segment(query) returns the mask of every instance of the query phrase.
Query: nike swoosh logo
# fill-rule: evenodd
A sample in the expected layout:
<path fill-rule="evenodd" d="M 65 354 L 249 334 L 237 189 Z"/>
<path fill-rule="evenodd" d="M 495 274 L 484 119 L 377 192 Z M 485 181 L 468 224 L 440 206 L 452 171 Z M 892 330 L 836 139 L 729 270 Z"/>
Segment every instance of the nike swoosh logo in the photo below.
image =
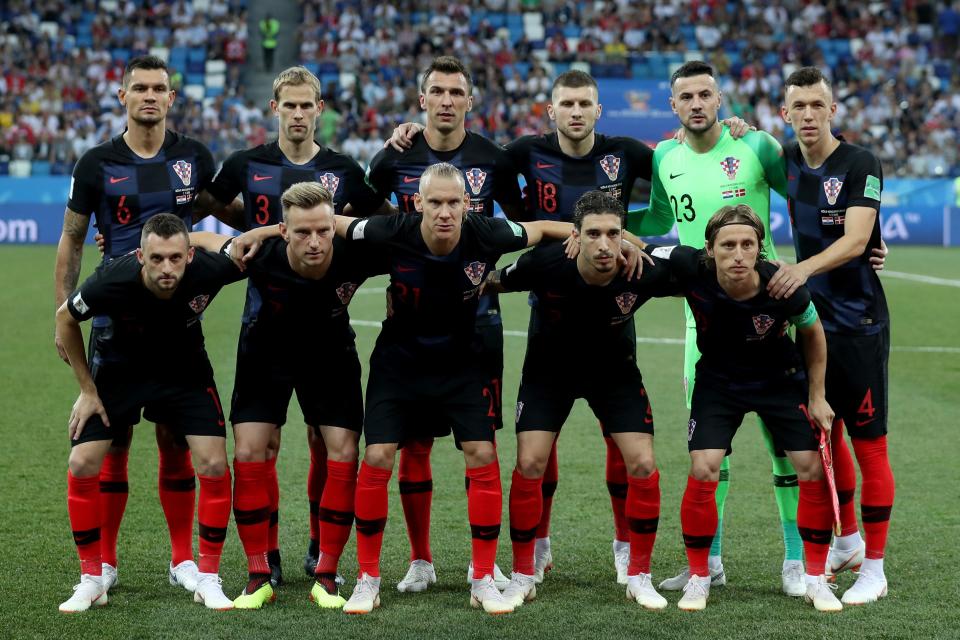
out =
<path fill-rule="evenodd" d="M 542 169 L 553 168 L 557 165 L 553 164 L 546 163 L 539 161 L 536 162 L 536 168 L 538 169 Z"/>
<path fill-rule="evenodd" d="M 669 175 L 669 179 L 674 179 L 683 175 L 685 175 L 685 173 L 673 174 L 672 173 Z"/>
<path fill-rule="evenodd" d="M 858 420 L 854 423 L 857 427 L 861 427 L 871 423 L 877 419 L 875 418 L 869 418 L 871 419 L 863 420 Z"/>
<path fill-rule="evenodd" d="M 652 417 L 647 417 L 645 416 L 643 421 L 644 421 L 645 424 L 652 424 L 653 422 L 653 421 Z"/>
<path fill-rule="evenodd" d="M 414 267 L 397 266 L 397 271 L 402 273 L 411 272 L 415 271 L 417 269 Z"/>
<path fill-rule="evenodd" d="M 410 183 L 419 181 L 420 177 L 412 177 L 404 176 L 403 179 L 404 183 Z"/>
<path fill-rule="evenodd" d="M 545 298 L 550 299 L 561 299 L 563 296 L 560 294 L 553 293 L 549 292 L 545 292 Z"/>
<path fill-rule="evenodd" d="M 261 181 L 268 180 L 273 178 L 274 177 L 269 175 L 265 176 L 262 176 L 254 173 L 253 180 L 258 182 Z"/>
<path fill-rule="evenodd" d="M 114 177 L 110 177 L 110 183 L 112 184 L 116 184 L 124 181 L 129 179 L 129 175 L 125 177 L 116 178 Z"/>

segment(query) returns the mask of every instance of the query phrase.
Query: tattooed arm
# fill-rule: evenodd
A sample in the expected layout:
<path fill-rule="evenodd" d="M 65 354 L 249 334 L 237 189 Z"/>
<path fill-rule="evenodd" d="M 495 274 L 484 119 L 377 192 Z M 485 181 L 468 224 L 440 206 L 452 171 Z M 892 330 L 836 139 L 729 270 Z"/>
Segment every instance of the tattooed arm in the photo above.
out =
<path fill-rule="evenodd" d="M 68 208 L 65 210 L 63 227 L 58 246 L 55 268 L 55 308 L 59 309 L 69 295 L 77 287 L 81 266 L 83 247 L 91 216 L 80 214 Z M 60 336 L 56 334 L 55 339 L 56 346 L 61 359 L 69 364 Z"/>

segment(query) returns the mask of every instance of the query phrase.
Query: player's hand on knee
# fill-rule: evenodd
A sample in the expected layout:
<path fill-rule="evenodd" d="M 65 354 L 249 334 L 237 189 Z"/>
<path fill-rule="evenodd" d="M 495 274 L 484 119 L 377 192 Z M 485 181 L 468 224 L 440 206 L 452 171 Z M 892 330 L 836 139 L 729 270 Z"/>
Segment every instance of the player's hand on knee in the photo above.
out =
<path fill-rule="evenodd" d="M 872 249 L 872 254 L 869 260 L 872 268 L 876 271 L 880 271 L 884 269 L 886 258 L 889 252 L 889 248 L 881 238 L 881 247 Z"/>
<path fill-rule="evenodd" d="M 736 116 L 732 116 L 721 121 L 721 123 L 729 128 L 731 137 L 735 139 L 741 138 L 751 131 L 756 131 L 757 129 L 741 118 Z"/>
<path fill-rule="evenodd" d="M 93 237 L 101 257 L 105 254 L 105 240 L 103 234 L 98 233 Z"/>
<path fill-rule="evenodd" d="M 421 124 L 407 122 L 409 123 L 402 123 L 395 128 L 392 135 L 383 145 L 384 148 L 391 147 L 401 153 L 408 149 L 412 146 L 414 138 L 422 132 L 425 127 Z"/>
<path fill-rule="evenodd" d="M 68 425 L 68 434 L 71 440 L 78 440 L 89 418 L 96 414 L 100 416 L 106 428 L 110 426 L 106 411 L 99 397 L 96 393 L 92 393 L 81 392 L 73 407 Z"/>

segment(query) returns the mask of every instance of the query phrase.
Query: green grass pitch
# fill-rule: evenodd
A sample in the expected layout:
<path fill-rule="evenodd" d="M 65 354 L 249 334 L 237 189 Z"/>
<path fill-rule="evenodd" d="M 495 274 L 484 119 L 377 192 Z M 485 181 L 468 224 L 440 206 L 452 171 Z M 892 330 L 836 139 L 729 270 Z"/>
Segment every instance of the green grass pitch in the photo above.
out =
<path fill-rule="evenodd" d="M 110 606 L 78 616 L 60 615 L 56 608 L 77 580 L 78 568 L 65 505 L 66 421 L 77 390 L 70 370 L 57 359 L 53 343 L 53 247 L 4 247 L 0 276 L 3 366 L 0 370 L 3 439 L 0 530 L 7 568 L 2 606 L 4 623 L 11 637 L 127 638 L 158 637 L 496 638 L 526 637 L 785 638 L 958 638 L 957 541 L 960 537 L 955 457 L 959 446 L 955 422 L 960 386 L 960 309 L 957 285 L 922 283 L 892 274 L 883 278 L 892 313 L 890 452 L 898 487 L 886 560 L 891 594 L 878 604 L 826 616 L 780 593 L 781 535 L 770 480 L 770 466 L 752 418 L 746 421 L 735 443 L 723 557 L 730 584 L 713 591 L 707 611 L 694 615 L 676 610 L 677 594 L 666 594 L 672 606 L 660 614 L 640 610 L 615 583 L 611 554 L 612 522 L 604 478 L 603 446 L 596 422 L 583 402 L 578 403 L 560 437 L 560 476 L 551 532 L 556 565 L 535 601 L 509 616 L 493 618 L 470 608 L 465 577 L 469 548 L 462 457 L 449 441 L 439 441 L 434 450 L 433 541 L 439 584 L 425 595 L 398 594 L 393 587 L 406 568 L 408 548 L 394 481 L 384 547 L 382 608 L 372 615 L 356 618 L 316 609 L 307 599 L 310 583 L 300 562 L 308 539 L 305 481 L 309 457 L 299 410 L 292 404 L 278 468 L 282 487 L 281 540 L 286 580 L 276 604 L 258 612 L 214 613 L 194 604 L 188 594 L 167 584 L 168 540 L 156 493 L 156 451 L 151 427 L 138 426 L 130 460 L 130 498 L 120 537 L 120 584 L 110 595 Z M 662 478 L 662 516 L 652 564 L 655 581 L 671 575 L 684 563 L 678 510 L 689 462 L 684 441 L 686 420 L 680 384 L 683 329 L 679 299 L 650 302 L 636 316 L 639 337 L 675 340 L 640 342 L 637 355 L 652 401 L 657 428 L 656 451 Z M 203 327 L 223 399 L 230 399 L 243 284 L 225 289 L 206 314 Z M 960 278 L 960 249 L 893 247 L 888 270 L 944 278 Z M 364 368 L 384 313 L 383 279 L 366 284 L 351 306 Z M 505 497 L 516 448 L 510 424 L 500 436 L 500 460 L 505 492 L 503 529 L 497 561 L 508 572 L 511 565 Z M 221 568 L 226 593 L 235 597 L 245 582 L 245 561 L 232 523 Z M 525 339 L 507 333 L 504 413 L 513 411 Z M 505 328 L 510 332 L 524 332 L 528 318 L 523 294 L 504 297 Z M 342 562 L 343 573 L 351 578 L 355 569 L 355 542 L 352 536 Z M 86 247 L 86 273 L 95 262 L 95 249 Z M 588 337 L 570 349 L 591 349 Z M 841 591 L 851 584 L 852 576 L 842 575 Z M 292 336 L 287 348 L 299 351 L 298 340 Z"/>

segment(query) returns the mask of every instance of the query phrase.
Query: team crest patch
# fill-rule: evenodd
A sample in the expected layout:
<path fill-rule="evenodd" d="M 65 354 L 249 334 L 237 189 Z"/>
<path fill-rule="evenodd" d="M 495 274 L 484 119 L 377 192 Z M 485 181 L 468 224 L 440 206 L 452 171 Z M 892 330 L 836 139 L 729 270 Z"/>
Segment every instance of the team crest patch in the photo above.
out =
<path fill-rule="evenodd" d="M 198 314 L 202 312 L 207 306 L 210 300 L 210 296 L 205 294 L 197 296 L 191 300 L 188 304 L 192 311 Z"/>
<path fill-rule="evenodd" d="M 836 203 L 844 182 L 835 177 L 830 177 L 828 180 L 824 181 L 823 186 L 827 199 L 829 205 L 835 205 Z"/>
<path fill-rule="evenodd" d="M 622 313 L 627 314 L 631 311 L 637 299 L 637 294 L 626 292 L 617 296 L 615 299 Z"/>
<path fill-rule="evenodd" d="M 351 300 L 358 287 L 355 283 L 346 282 L 336 289 L 337 295 L 342 304 L 347 305 Z"/>
<path fill-rule="evenodd" d="M 483 187 L 487 174 L 488 173 L 478 168 L 472 168 L 464 172 L 465 177 L 470 188 L 474 195 L 479 195 Z"/>
<path fill-rule="evenodd" d="M 609 179 L 612 181 L 616 180 L 619 174 L 621 159 L 613 155 L 608 154 L 599 161 L 601 167 Z"/>
<path fill-rule="evenodd" d="M 740 160 L 732 156 L 728 156 L 720 163 L 723 170 L 729 180 L 734 180 L 740 165 Z"/>
<path fill-rule="evenodd" d="M 775 322 L 775 319 L 765 314 L 760 314 L 752 318 L 754 327 L 758 335 L 762 336 L 768 332 Z"/>
<path fill-rule="evenodd" d="M 333 173 L 328 172 L 319 176 L 318 179 L 319 183 L 331 194 L 331 197 L 335 195 L 341 179 Z"/>
<path fill-rule="evenodd" d="M 524 402 L 522 401 L 518 401 L 516 407 L 516 412 L 515 421 L 519 421 L 520 418 L 524 407 Z"/>
<path fill-rule="evenodd" d="M 179 160 L 172 165 L 173 170 L 181 180 L 185 186 L 190 186 L 192 175 L 192 164 L 183 160 Z"/>
<path fill-rule="evenodd" d="M 688 422 L 688 442 L 692 441 L 692 439 L 696 426 L 696 420 L 691 418 Z"/>
<path fill-rule="evenodd" d="M 465 274 L 473 285 L 478 286 L 482 282 L 486 268 L 485 262 L 475 261 L 464 267 Z"/>

